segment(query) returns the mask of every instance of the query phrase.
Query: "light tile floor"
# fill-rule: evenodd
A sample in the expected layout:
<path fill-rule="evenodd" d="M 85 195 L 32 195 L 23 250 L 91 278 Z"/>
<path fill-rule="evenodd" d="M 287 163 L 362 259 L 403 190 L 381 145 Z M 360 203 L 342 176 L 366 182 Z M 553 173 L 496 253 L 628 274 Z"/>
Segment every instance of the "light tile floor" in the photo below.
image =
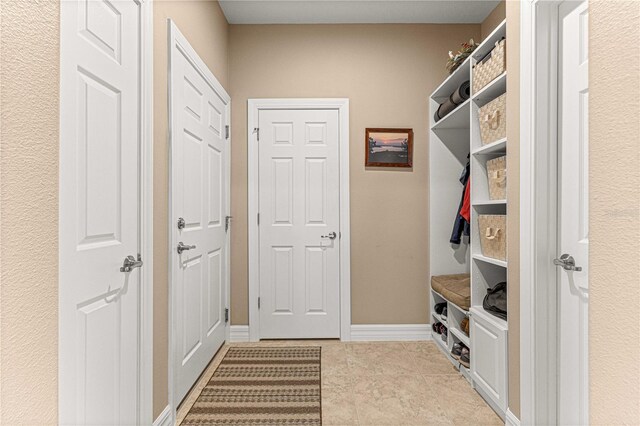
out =
<path fill-rule="evenodd" d="M 436 347 L 434 342 L 402 342 L 344 343 L 337 341 L 274 341 L 255 343 L 233 344 L 233 346 L 251 346 L 258 345 L 283 346 L 322 345 L 322 411 L 323 425 L 355 426 L 404 425 L 504 425 L 500 419 Z M 225 345 L 219 352 L 178 410 L 177 424 L 180 424 L 221 361 L 229 346 Z"/>

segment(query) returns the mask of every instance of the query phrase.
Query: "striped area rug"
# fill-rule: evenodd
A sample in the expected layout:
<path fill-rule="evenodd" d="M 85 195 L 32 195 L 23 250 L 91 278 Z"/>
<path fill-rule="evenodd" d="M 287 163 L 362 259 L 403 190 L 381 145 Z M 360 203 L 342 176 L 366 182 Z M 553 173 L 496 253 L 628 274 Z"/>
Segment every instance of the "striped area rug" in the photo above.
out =
<path fill-rule="evenodd" d="M 259 425 L 321 425 L 321 347 L 233 347 L 229 349 L 212 377 L 188 413 L 182 425 L 232 425 L 236 426 Z"/>

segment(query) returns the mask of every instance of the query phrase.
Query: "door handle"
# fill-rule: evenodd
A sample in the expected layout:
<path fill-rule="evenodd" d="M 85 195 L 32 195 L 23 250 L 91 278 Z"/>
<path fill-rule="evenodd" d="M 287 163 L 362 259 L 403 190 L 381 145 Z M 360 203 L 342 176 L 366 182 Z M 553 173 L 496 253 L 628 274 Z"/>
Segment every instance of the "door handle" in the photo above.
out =
<path fill-rule="evenodd" d="M 178 255 L 179 253 L 180 255 L 183 251 L 188 250 L 195 249 L 196 247 L 196 245 L 186 245 L 182 243 L 184 242 L 179 242 L 177 248 Z"/>
<path fill-rule="evenodd" d="M 127 273 L 132 271 L 133 269 L 141 267 L 143 265 L 143 261 L 141 259 L 141 254 L 137 254 L 137 260 L 134 256 L 130 255 L 128 256 L 124 259 L 122 267 L 120 267 L 120 272 L 124 272 Z"/>
<path fill-rule="evenodd" d="M 332 232 L 327 235 L 322 235 L 321 238 L 327 238 L 332 240 L 336 239 L 337 235 L 336 232 Z"/>
<path fill-rule="evenodd" d="M 554 265 L 561 266 L 564 270 L 569 271 L 575 271 L 577 272 L 582 271 L 582 267 L 576 266 L 574 258 L 568 254 L 563 254 L 559 259 L 557 258 L 553 260 Z"/>

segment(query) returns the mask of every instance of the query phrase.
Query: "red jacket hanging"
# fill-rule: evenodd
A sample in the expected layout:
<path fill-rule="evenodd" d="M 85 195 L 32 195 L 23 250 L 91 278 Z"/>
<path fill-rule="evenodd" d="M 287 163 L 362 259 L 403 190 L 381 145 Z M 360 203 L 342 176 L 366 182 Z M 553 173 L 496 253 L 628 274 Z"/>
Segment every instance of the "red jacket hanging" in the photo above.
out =
<path fill-rule="evenodd" d="M 464 194 L 463 203 L 459 213 L 469 224 L 470 222 L 470 192 L 471 180 L 469 177 L 469 180 L 466 185 Z"/>

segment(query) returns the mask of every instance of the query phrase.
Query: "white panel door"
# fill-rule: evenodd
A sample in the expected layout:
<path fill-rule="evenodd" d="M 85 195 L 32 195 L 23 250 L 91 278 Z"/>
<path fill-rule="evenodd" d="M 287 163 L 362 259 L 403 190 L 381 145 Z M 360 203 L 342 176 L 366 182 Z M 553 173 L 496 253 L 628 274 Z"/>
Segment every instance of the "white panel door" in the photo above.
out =
<path fill-rule="evenodd" d="M 559 255 L 570 255 L 574 260 L 575 266 L 582 269 L 574 272 L 569 264 L 564 268 L 559 267 L 558 292 L 559 301 L 558 324 L 559 375 L 558 386 L 558 425 L 588 425 L 588 265 L 589 261 L 588 152 L 588 7 L 586 2 L 565 2 L 560 7 L 560 38 L 561 42 L 560 71 L 559 182 Z"/>
<path fill-rule="evenodd" d="M 181 48 L 172 45 L 171 56 L 172 185 L 171 192 L 173 217 L 171 224 L 174 244 L 172 248 L 173 276 L 173 305 L 176 335 L 173 343 L 175 375 L 177 379 L 174 402 L 179 404 L 224 342 L 226 334 L 225 312 L 226 302 L 227 252 L 226 216 L 228 212 L 227 194 L 229 190 L 227 159 L 229 152 L 225 129 L 227 121 L 229 99 L 227 94 L 220 93 L 210 84 L 213 77 L 181 34 L 177 34 Z M 177 246 L 182 244 L 186 247 L 180 254 Z M 174 26 L 171 32 L 178 33 Z"/>
<path fill-rule="evenodd" d="M 339 225 L 339 167 L 338 110 L 286 110 L 259 110 L 259 174 L 260 320 L 260 338 L 340 338 Z"/>
<path fill-rule="evenodd" d="M 141 247 L 139 221 L 141 126 L 141 6 L 136 1 L 75 0 L 61 2 L 61 62 L 60 213 L 59 372 L 60 424 L 107 425 L 136 424 L 138 407 L 139 335 L 141 281 L 138 267 L 126 273 L 119 270 L 126 256 L 137 257 Z"/>

